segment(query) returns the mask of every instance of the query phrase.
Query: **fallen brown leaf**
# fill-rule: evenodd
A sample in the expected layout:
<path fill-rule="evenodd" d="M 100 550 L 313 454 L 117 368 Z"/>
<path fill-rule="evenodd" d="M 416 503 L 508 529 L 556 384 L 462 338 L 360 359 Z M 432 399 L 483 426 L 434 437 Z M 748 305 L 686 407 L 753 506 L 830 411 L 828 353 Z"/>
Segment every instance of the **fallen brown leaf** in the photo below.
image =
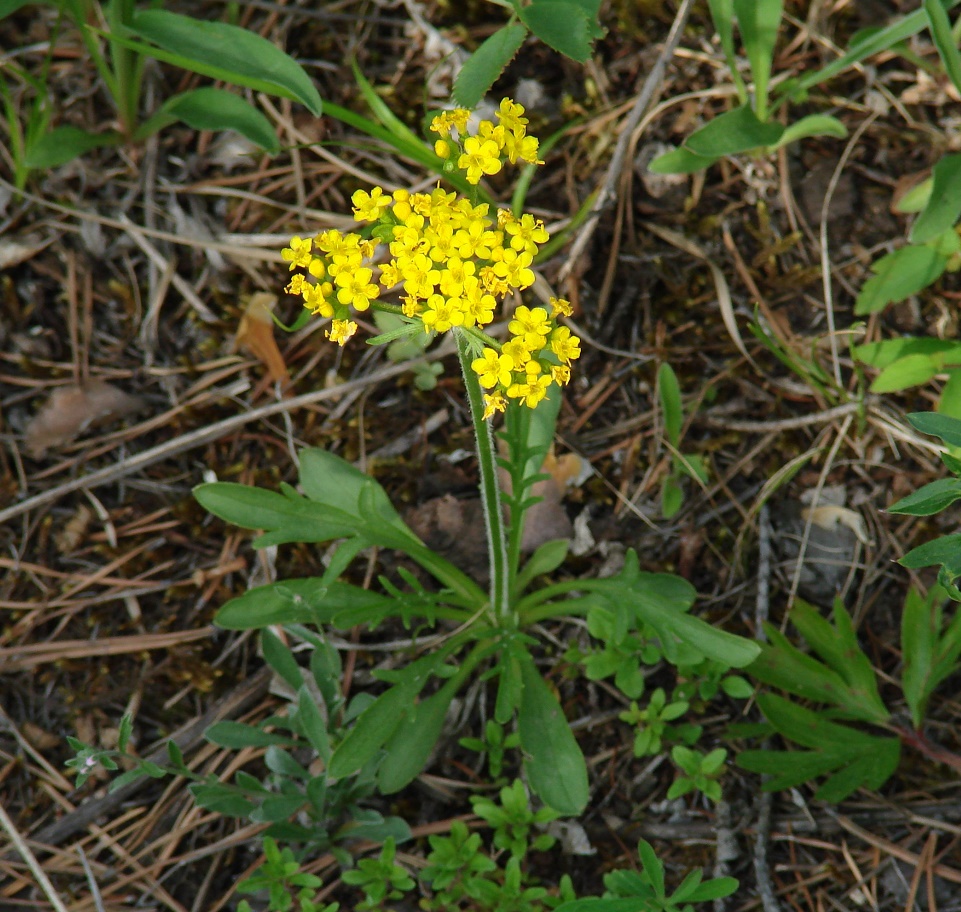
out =
<path fill-rule="evenodd" d="M 40 410 L 29 423 L 25 432 L 25 443 L 31 455 L 38 458 L 43 456 L 49 448 L 60 446 L 72 440 L 88 428 L 100 426 L 138 411 L 144 405 L 139 397 L 133 396 L 102 380 L 92 379 L 83 384 L 60 387 L 53 392 Z"/>
<path fill-rule="evenodd" d="M 245 312 L 240 321 L 236 337 L 237 346 L 247 351 L 264 364 L 272 381 L 279 382 L 285 387 L 290 383 L 290 377 L 283 357 L 275 340 L 271 312 L 276 303 L 276 296 L 259 291 L 251 296 Z"/>

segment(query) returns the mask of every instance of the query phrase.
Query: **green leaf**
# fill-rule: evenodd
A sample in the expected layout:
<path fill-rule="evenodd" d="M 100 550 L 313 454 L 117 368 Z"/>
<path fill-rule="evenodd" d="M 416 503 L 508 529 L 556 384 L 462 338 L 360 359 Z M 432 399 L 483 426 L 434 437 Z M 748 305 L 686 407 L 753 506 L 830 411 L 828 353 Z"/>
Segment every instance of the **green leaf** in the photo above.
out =
<path fill-rule="evenodd" d="M 522 592 L 536 577 L 550 573 L 561 565 L 566 558 L 569 548 L 569 541 L 565 539 L 559 539 L 546 542 L 537 548 L 518 575 L 516 582 L 517 591 Z"/>
<path fill-rule="evenodd" d="M 961 215 L 961 154 L 952 154 L 943 156 L 933 169 L 933 183 L 927 204 L 915 223 L 909 236 L 910 243 L 921 244 L 931 241 L 955 226 Z M 939 6 L 936 0 L 934 5 Z"/>
<path fill-rule="evenodd" d="M 272 745 L 292 746 L 294 742 L 288 737 L 263 731 L 259 728 L 235 721 L 225 720 L 212 725 L 204 732 L 204 738 L 210 742 L 219 746 L 232 749 L 240 749 L 250 747 L 266 747 Z"/>
<path fill-rule="evenodd" d="M 525 766 L 531 787 L 546 804 L 561 814 L 573 816 L 582 813 L 590 796 L 584 758 L 561 707 L 531 659 L 521 662 L 521 673 L 523 685 L 518 714 L 518 731 L 522 750 L 525 754 Z"/>
<path fill-rule="evenodd" d="M 353 516 L 308 501 L 288 488 L 287 496 L 253 487 L 233 483 L 215 482 L 200 485 L 194 488 L 193 495 L 205 509 L 224 520 L 244 528 L 264 530 L 270 533 L 257 541 L 259 545 L 289 542 L 321 542 L 350 536 L 357 533 L 358 525 Z"/>
<path fill-rule="evenodd" d="M 961 575 L 961 533 L 943 536 L 914 548 L 901 558 L 898 563 L 909 569 L 917 569 L 930 566 L 942 565 L 948 568 L 953 576 Z"/>
<path fill-rule="evenodd" d="M 475 108 L 518 51 L 527 34 L 527 27 L 518 23 L 513 23 L 505 26 L 495 32 L 484 41 L 463 65 L 454 82 L 453 97 L 458 104 L 467 108 Z"/>
<path fill-rule="evenodd" d="M 961 447 L 961 419 L 931 412 L 909 413 L 907 417 L 913 427 L 922 433 L 938 437 L 947 445 Z"/>
<path fill-rule="evenodd" d="M 417 705 L 403 720 L 386 745 L 386 755 L 378 770 L 378 785 L 382 794 L 392 794 L 401 790 L 422 772 L 440 736 L 446 715 L 460 683 L 458 679 L 451 679 L 439 691 Z"/>
<path fill-rule="evenodd" d="M 44 169 L 60 166 L 95 148 L 118 146 L 123 141 L 123 137 L 115 131 L 99 134 L 95 134 L 73 126 L 61 126 L 46 134 L 30 148 L 25 158 L 25 166 L 31 169 Z"/>
<path fill-rule="evenodd" d="M 196 130 L 233 130 L 250 140 L 264 150 L 274 155 L 280 152 L 280 145 L 273 125 L 264 114 L 234 93 L 211 87 L 204 87 L 177 95 L 166 101 L 154 116 L 168 116 L 181 121 Z"/>
<path fill-rule="evenodd" d="M 298 691 L 297 702 L 296 721 L 301 732 L 327 766 L 329 762 L 331 751 L 330 740 L 326 722 L 317 705 L 314 698 L 306 686 L 301 686 Z"/>
<path fill-rule="evenodd" d="M 9 16 L 16 12 L 23 7 L 37 1 L 35 0 L 0 0 L 0 20 Z"/>
<path fill-rule="evenodd" d="M 877 790 L 896 770 L 900 756 L 900 742 L 897 738 L 879 737 L 828 721 L 820 714 L 772 694 L 764 694 L 758 697 L 759 708 L 780 734 L 812 750 L 797 752 L 765 751 L 746 751 L 738 755 L 736 763 L 742 768 L 771 775 L 771 780 L 764 785 L 765 791 L 789 788 L 822 775 L 831 776 L 817 791 L 816 798 L 837 803 L 861 786 Z"/>
<path fill-rule="evenodd" d="M 947 339 L 906 337 L 890 339 L 854 346 L 852 350 L 854 357 L 863 363 L 879 369 L 883 369 L 910 355 L 922 355 L 930 357 L 937 357 L 942 365 L 961 364 L 961 345 L 958 341 Z"/>
<path fill-rule="evenodd" d="M 871 384 L 870 391 L 878 394 L 896 392 L 925 384 L 939 374 L 943 369 L 943 365 L 938 358 L 927 355 L 916 354 L 905 356 L 881 371 Z"/>
<path fill-rule="evenodd" d="M 332 755 L 329 767 L 329 775 L 335 779 L 342 779 L 360 770 L 390 738 L 410 709 L 410 696 L 402 686 L 395 686 L 382 693 L 359 717 L 356 723 Z"/>
<path fill-rule="evenodd" d="M 778 148 L 789 145 L 802 139 L 817 136 L 829 136 L 840 139 L 846 138 L 848 132 L 846 126 L 838 119 L 829 115 L 813 114 L 804 117 L 787 126 L 777 144 Z"/>
<path fill-rule="evenodd" d="M 243 595 L 229 601 L 218 610 L 213 623 L 222 628 L 236 630 L 257 629 L 274 624 L 296 624 L 300 623 L 320 625 L 332 623 L 338 614 L 346 612 L 362 612 L 371 614 L 389 609 L 393 600 L 381 594 L 345 583 L 325 583 L 321 577 L 289 580 L 254 588 Z"/>
<path fill-rule="evenodd" d="M 315 117 L 322 114 L 322 101 L 310 78 L 299 64 L 269 41 L 254 32 L 222 22 L 205 21 L 159 9 L 141 10 L 134 15 L 129 27 L 134 34 L 181 58 L 180 65 L 187 69 L 206 74 L 210 65 L 228 73 L 227 81 L 243 84 L 248 78 L 272 85 L 278 94 L 302 102 Z"/>
<path fill-rule="evenodd" d="M 369 521 L 363 510 L 364 498 L 370 498 L 370 512 L 376 513 L 376 522 L 385 524 L 419 542 L 400 517 L 382 486 L 376 481 L 339 456 L 319 448 L 310 448 L 300 451 L 300 485 L 309 499 L 325 506 L 334 508 L 360 520 Z"/>
<path fill-rule="evenodd" d="M 961 479 L 953 478 L 946 478 L 937 480 L 926 485 L 887 508 L 886 512 L 916 516 L 925 516 L 935 514 L 945 509 L 953 503 L 961 499 Z"/>
<path fill-rule="evenodd" d="M 515 8 L 521 20 L 539 39 L 558 52 L 580 63 L 586 63 L 591 57 L 593 40 L 602 34 L 583 5 L 575 0 L 535 0 L 529 6 Z"/>
<path fill-rule="evenodd" d="M 264 657 L 269 666 L 296 692 L 301 688 L 303 681 L 300 667 L 292 653 L 274 632 L 268 628 L 263 628 L 260 634 L 261 645 Z"/>
<path fill-rule="evenodd" d="M 901 630 L 901 644 L 903 657 L 902 680 L 902 690 L 911 713 L 913 725 L 919 730 L 923 722 L 928 698 L 936 685 L 929 682 L 934 660 L 935 643 L 940 632 L 940 611 L 936 609 L 932 596 L 940 593 L 936 587 L 928 598 L 924 598 L 913 586 L 908 592 L 904 603 Z"/>
<path fill-rule="evenodd" d="M 879 259 L 872 267 L 875 275 L 864 284 L 856 300 L 855 313 L 861 315 L 877 312 L 890 303 L 901 301 L 927 287 L 940 277 L 947 265 L 947 258 L 929 245 L 909 245 Z"/>
<path fill-rule="evenodd" d="M 749 106 L 744 105 L 716 117 L 689 136 L 685 143 L 686 148 L 697 155 L 710 158 L 733 155 L 752 150 L 777 145 L 785 129 L 779 124 L 761 121 Z"/>
<path fill-rule="evenodd" d="M 669 363 L 663 362 L 659 367 L 657 373 L 657 385 L 663 416 L 664 429 L 668 442 L 675 448 L 679 447 L 683 418 L 683 408 L 681 394 L 676 375 Z"/>
<path fill-rule="evenodd" d="M 750 64 L 755 87 L 754 94 L 758 117 L 766 120 L 768 92 L 772 62 L 782 13 L 782 0 L 734 0 L 734 7 L 743 44 Z"/>
<path fill-rule="evenodd" d="M 961 54 L 958 49 L 957 40 L 948 17 L 941 0 L 924 0 L 923 7 L 928 20 L 930 30 L 946 73 L 957 90 L 961 92 Z"/>
<path fill-rule="evenodd" d="M 650 172 L 656 174 L 678 174 L 693 173 L 708 168 L 722 156 L 713 156 L 707 157 L 698 155 L 686 148 L 682 147 L 660 155 L 652 160 L 648 166 Z"/>

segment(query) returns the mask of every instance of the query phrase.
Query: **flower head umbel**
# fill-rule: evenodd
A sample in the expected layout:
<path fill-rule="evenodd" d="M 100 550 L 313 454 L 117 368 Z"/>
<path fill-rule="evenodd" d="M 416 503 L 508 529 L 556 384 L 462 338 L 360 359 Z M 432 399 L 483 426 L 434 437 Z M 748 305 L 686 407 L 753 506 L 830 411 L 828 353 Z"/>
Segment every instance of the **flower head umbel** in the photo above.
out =
<path fill-rule="evenodd" d="M 518 305 L 509 320 L 510 339 L 501 345 L 482 331 L 492 322 L 503 299 L 534 284 L 533 262 L 549 235 L 542 221 L 528 213 L 515 214 L 435 187 L 431 192 L 392 191 L 376 186 L 369 191 L 357 190 L 351 198 L 354 218 L 367 225 L 362 234 L 328 229 L 311 238 L 294 237 L 281 254 L 291 270 L 304 269 L 292 276 L 286 291 L 301 297 L 307 310 L 332 320 L 327 336 L 342 346 L 359 328 L 353 317 L 373 307 L 395 310 L 427 332 L 467 331 L 476 342 L 478 355 L 471 364 L 485 391 L 485 418 L 505 409 L 511 399 L 533 408 L 544 398 L 552 381 L 564 385 L 570 378 L 570 363 L 579 356 L 579 339 L 557 320 L 572 313 L 569 303 L 552 297 L 547 307 Z M 434 147 L 448 171 L 461 170 L 470 185 L 499 172 L 507 161 L 539 164 L 537 139 L 528 135 L 524 107 L 505 97 L 496 113 L 497 123 L 481 120 L 472 131 L 468 109 L 447 110 L 435 116 L 429 129 L 438 136 Z M 389 290 L 403 302 L 401 307 L 381 303 L 382 292 Z"/>

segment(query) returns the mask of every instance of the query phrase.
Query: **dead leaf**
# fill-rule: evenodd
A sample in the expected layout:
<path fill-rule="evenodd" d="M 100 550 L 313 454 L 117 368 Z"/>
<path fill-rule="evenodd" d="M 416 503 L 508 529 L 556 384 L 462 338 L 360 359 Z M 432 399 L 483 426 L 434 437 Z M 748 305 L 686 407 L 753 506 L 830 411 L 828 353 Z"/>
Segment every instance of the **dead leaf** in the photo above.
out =
<path fill-rule="evenodd" d="M 139 397 L 133 396 L 102 380 L 92 379 L 83 384 L 61 387 L 55 390 L 44 405 L 28 424 L 25 433 L 25 443 L 30 454 L 36 458 L 43 457 L 49 448 L 60 446 L 72 440 L 88 428 L 101 426 L 138 411 L 144 405 Z"/>
<path fill-rule="evenodd" d="M 20 236 L 10 237 L 0 241 L 0 271 L 11 268 L 32 258 L 52 242 L 53 238 L 45 240 L 35 233 Z"/>
<path fill-rule="evenodd" d="M 272 382 L 279 382 L 285 388 L 290 382 L 290 377 L 283 357 L 275 340 L 271 312 L 276 304 L 276 296 L 259 291 L 251 296 L 244 315 L 240 321 L 236 337 L 236 344 L 261 361 L 265 366 Z"/>

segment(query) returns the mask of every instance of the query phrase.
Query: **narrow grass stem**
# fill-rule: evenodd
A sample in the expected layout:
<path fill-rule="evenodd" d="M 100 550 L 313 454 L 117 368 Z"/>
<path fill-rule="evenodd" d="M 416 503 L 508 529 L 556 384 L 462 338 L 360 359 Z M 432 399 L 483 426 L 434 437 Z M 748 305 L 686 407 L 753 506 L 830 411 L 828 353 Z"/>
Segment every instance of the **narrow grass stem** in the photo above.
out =
<path fill-rule="evenodd" d="M 476 440 L 481 499 L 485 520 L 490 570 L 490 604 L 495 623 L 500 626 L 509 622 L 511 610 L 509 596 L 509 568 L 502 502 L 497 476 L 497 466 L 494 440 L 489 423 L 483 418 L 484 406 L 483 395 L 478 376 L 471 367 L 472 353 L 468 335 L 456 327 L 454 331 Z"/>

